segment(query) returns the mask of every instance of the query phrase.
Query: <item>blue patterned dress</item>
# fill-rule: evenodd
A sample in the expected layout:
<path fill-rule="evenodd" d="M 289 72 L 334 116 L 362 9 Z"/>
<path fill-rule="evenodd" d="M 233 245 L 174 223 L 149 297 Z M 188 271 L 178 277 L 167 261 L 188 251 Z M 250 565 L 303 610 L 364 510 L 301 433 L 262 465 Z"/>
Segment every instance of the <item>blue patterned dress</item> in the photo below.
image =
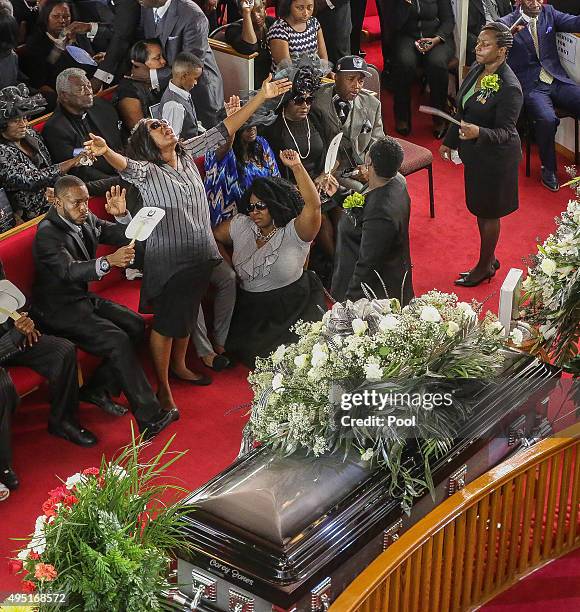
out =
<path fill-rule="evenodd" d="M 259 166 L 253 161 L 245 164 L 245 170 L 242 177 L 239 176 L 237 161 L 234 153 L 231 149 L 219 162 L 214 151 L 205 155 L 205 187 L 209 204 L 211 224 L 213 228 L 221 222 L 231 218 L 237 214 L 237 206 L 244 193 L 251 185 L 254 179 L 259 177 L 280 176 L 274 154 L 268 142 L 262 137 L 258 135 L 257 140 L 263 147 L 263 159 Z"/>

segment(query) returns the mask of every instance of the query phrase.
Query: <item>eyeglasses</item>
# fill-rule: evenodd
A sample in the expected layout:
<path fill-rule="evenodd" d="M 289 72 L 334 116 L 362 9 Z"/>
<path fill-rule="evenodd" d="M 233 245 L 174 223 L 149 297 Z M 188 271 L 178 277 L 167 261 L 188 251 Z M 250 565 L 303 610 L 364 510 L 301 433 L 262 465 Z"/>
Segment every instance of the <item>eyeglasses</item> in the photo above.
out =
<path fill-rule="evenodd" d="M 163 120 L 156 120 L 149 123 L 149 131 L 153 131 L 158 129 L 162 127 L 167 127 L 169 123 Z"/>
<path fill-rule="evenodd" d="M 294 104 L 299 106 L 303 104 L 305 104 L 309 106 L 313 104 L 314 100 L 313 96 L 304 97 L 306 96 L 298 96 L 293 99 Z"/>
<path fill-rule="evenodd" d="M 254 211 L 254 210 L 261 211 L 267 210 L 268 206 L 266 203 L 261 202 L 257 202 L 255 203 L 250 203 L 248 204 L 247 209 L 248 213 L 250 213 Z"/>

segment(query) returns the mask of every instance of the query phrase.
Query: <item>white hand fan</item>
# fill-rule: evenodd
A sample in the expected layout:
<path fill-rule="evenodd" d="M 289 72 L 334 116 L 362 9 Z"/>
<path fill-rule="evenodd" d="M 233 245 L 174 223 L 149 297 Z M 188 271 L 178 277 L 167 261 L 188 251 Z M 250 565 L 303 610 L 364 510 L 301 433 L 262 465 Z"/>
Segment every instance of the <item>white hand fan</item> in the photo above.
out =
<path fill-rule="evenodd" d="M 155 228 L 165 215 L 165 211 L 156 207 L 142 207 L 132 219 L 125 231 L 125 236 L 130 239 L 132 239 L 132 245 L 136 240 L 141 241 L 147 240 Z"/>
<path fill-rule="evenodd" d="M 5 323 L 10 318 L 16 321 L 22 316 L 17 312 L 17 310 L 25 305 L 26 299 L 22 293 L 14 284 L 7 280 L 0 280 L 0 324 Z"/>
<path fill-rule="evenodd" d="M 332 140 L 329 146 L 328 151 L 326 156 L 324 170 L 325 174 L 330 174 L 334 167 L 337 159 L 339 146 L 343 135 L 340 131 Z"/>
<path fill-rule="evenodd" d="M 88 52 L 81 48 L 73 45 L 67 45 L 66 48 L 67 51 L 74 61 L 78 63 L 83 65 L 94 66 L 98 66 L 98 63 L 92 58 Z"/>

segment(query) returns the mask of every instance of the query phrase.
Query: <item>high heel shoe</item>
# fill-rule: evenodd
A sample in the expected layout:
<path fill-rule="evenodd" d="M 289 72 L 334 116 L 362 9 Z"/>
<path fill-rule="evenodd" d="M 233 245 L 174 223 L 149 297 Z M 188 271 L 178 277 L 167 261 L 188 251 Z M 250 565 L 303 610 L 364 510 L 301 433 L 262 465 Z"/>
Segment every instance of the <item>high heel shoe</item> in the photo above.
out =
<path fill-rule="evenodd" d="M 492 265 L 496 271 L 500 269 L 501 265 L 499 260 L 497 259 L 495 259 Z M 469 275 L 471 271 L 467 271 L 465 272 L 458 273 L 460 277 L 465 277 Z"/>
<path fill-rule="evenodd" d="M 479 279 L 473 281 L 470 277 L 471 273 L 464 277 L 455 280 L 454 283 L 457 286 L 469 287 L 473 287 L 477 286 L 486 280 L 489 283 L 496 273 L 495 269 L 492 264 L 488 273 Z"/>

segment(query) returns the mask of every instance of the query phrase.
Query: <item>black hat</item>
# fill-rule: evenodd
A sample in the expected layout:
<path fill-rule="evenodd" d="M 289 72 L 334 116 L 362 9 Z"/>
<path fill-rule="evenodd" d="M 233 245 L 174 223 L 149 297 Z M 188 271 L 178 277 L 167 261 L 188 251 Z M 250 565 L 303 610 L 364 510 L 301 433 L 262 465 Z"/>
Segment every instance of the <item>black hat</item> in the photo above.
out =
<path fill-rule="evenodd" d="M 364 59 L 358 56 L 350 55 L 339 59 L 336 65 L 336 73 L 351 72 L 358 72 L 363 74 L 368 77 L 372 76 L 368 68 L 368 65 Z"/>
<path fill-rule="evenodd" d="M 30 96 L 29 91 L 25 84 L 21 83 L 19 85 L 6 87 L 0 90 L 0 124 L 5 125 L 9 121 L 18 117 L 27 117 L 31 115 L 38 114 L 45 109 L 46 102 L 41 94 Z"/>

